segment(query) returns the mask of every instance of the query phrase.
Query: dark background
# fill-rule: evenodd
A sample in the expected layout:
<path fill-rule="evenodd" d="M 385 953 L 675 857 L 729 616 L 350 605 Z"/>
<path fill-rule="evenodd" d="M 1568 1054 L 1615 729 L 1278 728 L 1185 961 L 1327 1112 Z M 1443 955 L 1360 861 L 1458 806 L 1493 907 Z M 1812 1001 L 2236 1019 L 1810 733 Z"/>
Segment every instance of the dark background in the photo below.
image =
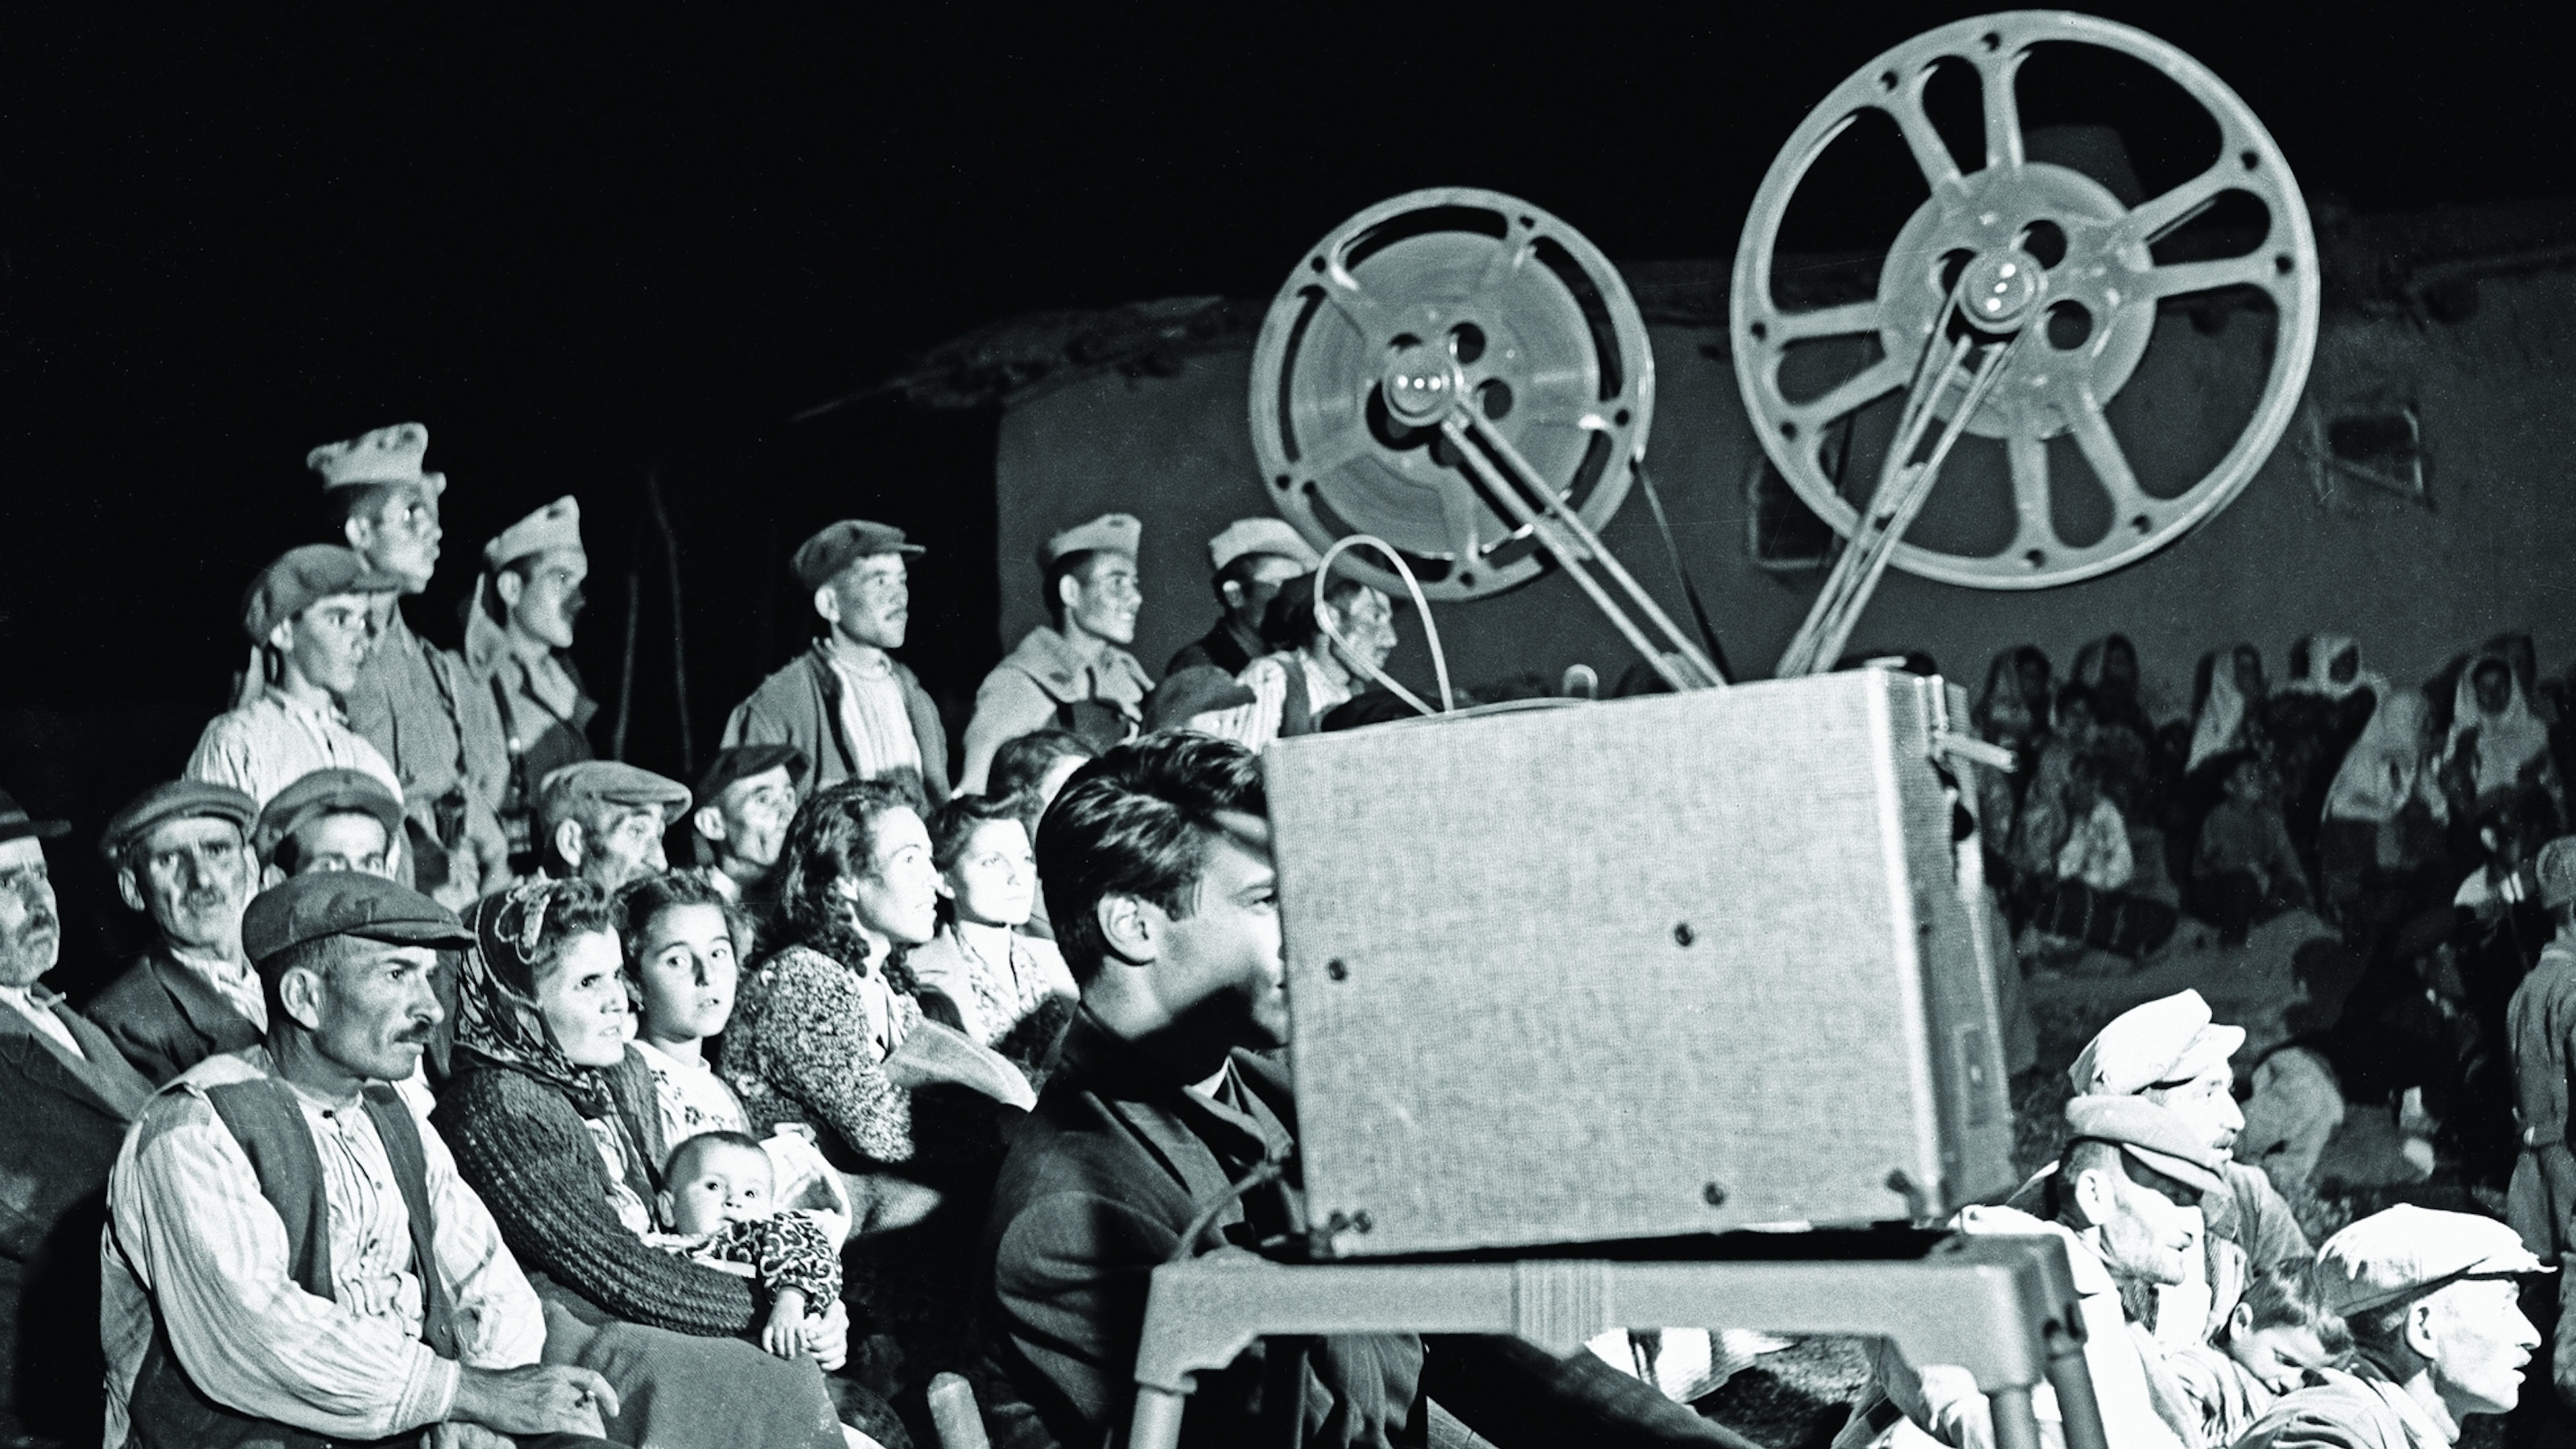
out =
<path fill-rule="evenodd" d="M 643 490 L 656 477 L 678 542 L 694 756 L 702 761 L 727 709 L 804 638 L 807 612 L 783 577 L 786 552 L 832 517 L 880 517 L 926 541 L 906 655 L 957 717 L 996 655 L 996 590 L 1034 584 L 992 563 L 992 412 L 934 412 L 881 396 L 800 424 L 791 415 L 891 376 L 940 341 L 1017 312 L 1195 294 L 1265 299 L 1309 242 L 1370 201 L 1425 184 L 1487 185 L 1541 202 L 1623 261 L 1729 254 L 1761 171 L 1806 109 L 1879 50 L 1977 6 L 1784 5 L 1624 11 L 1612 6 L 1163 8 L 1119 14 L 847 6 L 788 20 L 703 5 L 650 16 L 266 15 L 16 7 L 0 25 L 0 474 L 0 786 L 77 824 L 79 845 L 132 788 L 173 774 L 246 653 L 236 610 L 251 572 L 289 545 L 322 536 L 307 448 L 402 419 L 430 424 L 430 465 L 448 473 L 446 560 L 414 626 L 449 643 L 482 539 L 561 492 L 580 496 L 595 569 L 579 658 L 605 710 L 595 736 L 605 752 L 616 712 L 630 572 L 641 597 L 629 759 L 678 773 L 668 566 Z M 2570 95 L 2556 10 L 2467 3 L 2384 11 L 2102 5 L 2186 49 L 2238 88 L 2277 136 L 2311 196 L 2374 212 L 2570 194 Z M 1165 580 L 1152 607 L 1199 609 L 1197 580 Z"/>

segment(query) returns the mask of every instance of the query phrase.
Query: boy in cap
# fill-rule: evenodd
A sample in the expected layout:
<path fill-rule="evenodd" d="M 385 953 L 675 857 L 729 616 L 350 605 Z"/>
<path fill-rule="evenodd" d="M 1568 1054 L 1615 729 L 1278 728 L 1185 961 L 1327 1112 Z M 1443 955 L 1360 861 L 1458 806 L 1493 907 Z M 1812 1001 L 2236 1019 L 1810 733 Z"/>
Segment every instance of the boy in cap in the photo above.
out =
<path fill-rule="evenodd" d="M 1142 598 L 1136 570 L 1142 523 L 1130 514 L 1108 514 L 1051 536 L 1040 551 L 1045 603 L 1053 623 L 1034 628 L 983 680 L 965 737 L 960 792 L 982 793 L 994 751 L 1009 739 L 1049 726 L 1066 728 L 1103 748 L 1135 736 L 1152 681 L 1124 646 L 1132 643 Z"/>
<path fill-rule="evenodd" d="M 247 836 L 258 812 L 248 797 L 230 787 L 178 780 L 149 788 L 111 818 L 98 846 L 126 906 L 150 917 L 156 942 L 90 1003 L 85 1012 L 136 1069 L 158 1086 L 207 1057 L 256 1044 L 267 1024 L 262 988 L 242 949 L 242 914 L 257 890 L 257 867 Z"/>
<path fill-rule="evenodd" d="M 1292 526 L 1276 518 L 1237 519 L 1208 542 L 1213 586 L 1220 610 L 1219 618 L 1205 634 L 1176 653 L 1167 665 L 1166 678 L 1193 667 L 1214 666 L 1230 678 L 1240 674 L 1251 661 L 1269 651 L 1261 633 L 1265 612 L 1283 584 L 1318 567 L 1321 557 Z"/>
<path fill-rule="evenodd" d="M 453 1422 L 536 1443 L 587 1444 L 617 1407 L 614 1389 L 589 1369 L 539 1363 L 547 1332 L 541 1304 L 436 1132 L 419 1121 L 387 1084 L 412 1076 L 441 1011 L 429 988 L 434 951 L 473 940 L 444 906 L 386 879 L 354 872 L 311 873 L 259 896 L 242 930 L 268 996 L 270 1027 L 261 1045 L 202 1061 L 150 1102 L 112 1172 L 101 1337 L 110 1363 L 106 1443 L 140 1446 L 381 1441 Z"/>
<path fill-rule="evenodd" d="M 2328 1307 L 2342 1316 L 2355 1348 L 2342 1367 L 2310 1369 L 2302 1387 L 2284 1396 L 2235 1444 L 2242 1449 L 2443 1449 L 2459 1440 L 2466 1417 L 2510 1413 L 2522 1393 L 2525 1367 L 2542 1337 L 2517 1306 L 2521 1279 L 2553 1271 L 2526 1249 L 2510 1227 L 2481 1216 L 2400 1205 L 2351 1224 L 2322 1245 L 2316 1272 Z"/>
<path fill-rule="evenodd" d="M 936 706 L 911 670 L 887 652 L 903 646 L 908 626 L 908 566 L 924 549 L 908 542 L 902 529 L 855 518 L 830 524 L 798 546 L 790 570 L 812 606 L 821 634 L 803 654 L 771 675 L 728 716 L 722 745 L 788 745 L 801 752 L 812 768 L 811 788 L 911 772 L 933 806 L 949 794 L 947 733 Z"/>
<path fill-rule="evenodd" d="M 6 791 L 0 791 L 0 1103 L 0 1296 L 0 1442 L 88 1439 L 99 1433 L 103 1365 L 96 1334 L 82 1330 L 96 1318 L 99 1258 L 91 1248 L 105 1219 L 103 1191 L 125 1130 L 152 1091 L 106 1037 L 39 980 L 57 963 L 62 927 L 42 842 L 69 832 L 66 821 L 32 819 Z"/>
<path fill-rule="evenodd" d="M 401 806 L 376 780 L 360 771 L 336 769 L 313 771 L 281 791 L 260 814 L 251 842 L 262 869 L 263 889 L 313 870 L 353 870 L 395 878 L 403 821 Z"/>
<path fill-rule="evenodd" d="M 734 746 L 721 751 L 702 775 L 693 793 L 700 805 L 689 815 L 696 873 L 737 905 L 766 897 L 786 828 L 796 809 L 808 760 L 794 745 L 775 743 Z"/>
<path fill-rule="evenodd" d="M 558 768 L 542 782 L 536 820 L 541 865 L 547 875 L 560 879 L 583 878 L 613 892 L 631 880 L 668 869 L 663 836 L 668 825 L 688 812 L 691 793 L 678 783 L 618 761 L 589 761 Z"/>
<path fill-rule="evenodd" d="M 377 776 L 400 800 L 403 788 L 393 767 L 373 745 L 349 727 L 342 707 L 369 650 L 368 617 L 373 604 L 400 588 L 400 577 L 376 569 L 351 548 L 315 543 L 290 550 L 262 571 L 244 597 L 243 626 L 255 648 L 239 704 L 207 724 L 182 777 L 234 787 L 261 806 L 293 780 L 317 768 L 350 767 Z"/>
<path fill-rule="evenodd" d="M 459 655 L 433 646 L 410 630 L 400 600 L 425 591 L 440 555 L 443 474 L 422 469 L 428 439 L 425 425 L 405 422 L 310 450 L 306 465 L 320 476 L 337 530 L 372 568 L 399 579 L 398 589 L 377 599 L 370 612 L 371 647 L 346 698 L 348 723 L 391 763 L 403 789 L 412 848 L 408 855 L 415 885 L 454 908 L 469 903 L 507 880 L 507 850 L 498 815 L 508 771 L 501 726 L 490 699 L 476 689 Z"/>
<path fill-rule="evenodd" d="M 566 495 L 520 520 L 488 542 L 468 614 L 465 647 L 466 665 L 495 714 L 505 744 L 506 778 L 501 794 L 500 817 L 513 861 L 524 871 L 536 846 L 530 824 L 539 784 L 554 770 L 595 757 L 585 730 L 597 711 L 570 656 L 588 570 L 576 499 Z"/>

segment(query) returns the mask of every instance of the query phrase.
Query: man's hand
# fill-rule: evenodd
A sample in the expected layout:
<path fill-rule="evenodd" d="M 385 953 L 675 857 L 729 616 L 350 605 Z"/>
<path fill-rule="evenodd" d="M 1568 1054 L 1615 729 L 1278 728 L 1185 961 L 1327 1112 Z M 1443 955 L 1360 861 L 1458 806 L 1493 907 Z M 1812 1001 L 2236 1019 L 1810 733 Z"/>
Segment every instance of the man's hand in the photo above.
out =
<path fill-rule="evenodd" d="M 567 1365 L 532 1364 L 502 1371 L 463 1367 L 451 1417 L 507 1435 L 570 1433 L 604 1436 L 604 1419 L 616 1416 L 619 1406 L 615 1390 L 595 1371 Z"/>
<path fill-rule="evenodd" d="M 821 1315 L 808 1317 L 805 1327 L 806 1350 L 826 1373 L 838 1371 L 846 1361 L 849 1321 L 846 1307 L 840 1299 L 834 1297 Z"/>
<path fill-rule="evenodd" d="M 476 1425 L 451 1420 L 432 1426 L 422 1439 L 422 1449 L 515 1449 L 514 1442 L 507 1437 Z"/>

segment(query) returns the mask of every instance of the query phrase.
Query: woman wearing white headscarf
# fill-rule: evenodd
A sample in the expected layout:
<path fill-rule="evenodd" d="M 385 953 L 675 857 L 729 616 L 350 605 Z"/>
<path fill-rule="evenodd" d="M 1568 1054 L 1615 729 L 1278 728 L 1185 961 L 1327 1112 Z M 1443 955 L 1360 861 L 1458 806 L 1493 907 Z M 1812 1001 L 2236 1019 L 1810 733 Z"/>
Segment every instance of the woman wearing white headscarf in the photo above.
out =
<path fill-rule="evenodd" d="M 2215 757 L 2237 750 L 2250 750 L 2269 761 L 2269 743 L 2260 714 L 2266 695 L 2260 651 L 2251 643 L 2240 643 L 2224 654 L 2209 656 L 2206 691 L 2195 717 L 2186 774 L 2194 773 Z"/>
<path fill-rule="evenodd" d="M 2422 863 L 2429 832 L 2423 827 L 2448 823 L 2450 811 L 2438 783 L 2429 724 L 2429 703 L 2418 690 L 2386 690 L 2358 740 L 2346 754 L 2326 795 L 2318 845 L 2323 893 L 2330 913 L 2339 920 L 2359 901 L 2374 873 L 2404 871 Z"/>
<path fill-rule="evenodd" d="M 2292 648 L 2289 677 L 2282 686 L 2282 694 L 2310 694 L 2340 701 L 2366 688 L 2384 696 L 2388 685 L 2382 674 L 2364 667 L 2359 644 L 2348 636 L 2320 631 L 2306 637 Z"/>
<path fill-rule="evenodd" d="M 2564 821 L 2565 797 L 2550 753 L 2548 727 L 2533 711 L 2510 659 L 2501 651 L 2489 647 L 2472 656 L 2459 675 L 2454 692 L 2452 722 L 2440 774 L 2456 810 L 2465 815 L 2492 798 L 2522 789 L 2544 790 Z"/>

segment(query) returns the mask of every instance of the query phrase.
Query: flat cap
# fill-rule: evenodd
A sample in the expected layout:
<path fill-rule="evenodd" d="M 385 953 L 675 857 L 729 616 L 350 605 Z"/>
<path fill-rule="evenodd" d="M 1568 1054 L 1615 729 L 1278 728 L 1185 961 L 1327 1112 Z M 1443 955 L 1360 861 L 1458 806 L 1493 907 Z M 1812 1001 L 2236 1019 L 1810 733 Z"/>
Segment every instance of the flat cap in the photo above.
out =
<path fill-rule="evenodd" d="M 2067 1102 L 2065 1116 L 2071 1140 L 2093 1140 L 2117 1144 L 2129 1157 L 2166 1176 L 2208 1194 L 2225 1189 L 2220 1170 L 2227 1158 L 2195 1134 L 2189 1124 L 2165 1107 L 2136 1096 L 2078 1096 Z"/>
<path fill-rule="evenodd" d="M 2246 1038 L 2242 1027 L 2213 1024 L 2210 1007 L 2196 990 L 2187 990 L 2139 1005 L 2111 1020 L 2081 1052 L 2068 1073 L 2078 1094 L 2131 1095 L 2154 1087 L 2179 1085 L 2225 1065 Z"/>
<path fill-rule="evenodd" d="M 333 936 L 350 935 L 392 944 L 452 948 L 473 945 L 473 937 L 446 907 L 393 880 L 361 872 L 321 871 L 298 876 L 254 897 L 243 915 L 242 938 L 245 954 L 263 971 L 277 955 L 294 947 Z"/>
<path fill-rule="evenodd" d="M 1211 572 L 1220 571 L 1236 559 L 1249 555 L 1272 555 L 1291 559 L 1310 571 L 1319 566 L 1321 557 L 1294 527 L 1277 518 L 1237 519 L 1209 541 Z"/>
<path fill-rule="evenodd" d="M 526 516 L 488 541 L 483 551 L 487 567 L 497 570 L 515 561 L 548 551 L 584 552 L 579 526 L 579 507 L 576 498 L 565 495 Z"/>
<path fill-rule="evenodd" d="M 2535 858 L 2534 867 L 2539 901 L 2545 909 L 2576 902 L 2576 837 L 2561 837 L 2545 844 Z"/>
<path fill-rule="evenodd" d="M 424 424 L 404 423 L 375 429 L 356 438 L 318 446 L 307 452 L 307 466 L 321 476 L 325 489 L 366 484 L 416 484 L 435 498 L 444 491 L 444 474 L 422 469 L 429 437 Z"/>
<path fill-rule="evenodd" d="M 352 812 L 370 814 L 384 826 L 389 847 L 402 840 L 403 808 L 377 776 L 349 768 L 326 768 L 307 772 L 279 791 L 259 814 L 252 842 L 261 861 L 268 862 L 278 844 L 307 821 L 321 814 Z"/>
<path fill-rule="evenodd" d="M 540 815 L 548 821 L 561 819 L 576 801 L 588 801 L 632 807 L 663 806 L 666 822 L 688 811 L 692 793 L 680 783 L 622 762 L 593 760 L 563 766 L 547 774 L 540 784 Z"/>
<path fill-rule="evenodd" d="M 68 821 L 32 819 L 7 791 L 0 791 L 0 841 L 28 838 L 49 839 L 68 833 L 70 826 Z"/>
<path fill-rule="evenodd" d="M 2514 1229 L 2489 1217 L 2400 1204 L 2352 1223 L 2322 1244 L 2314 1271 L 2316 1286 L 2332 1312 L 2347 1315 L 2386 1305 L 2420 1291 L 2466 1277 L 2534 1274 L 2555 1271 L 2530 1252 Z"/>
<path fill-rule="evenodd" d="M 733 783 L 785 766 L 791 785 L 801 785 L 809 768 L 809 761 L 802 750 L 791 744 L 773 742 L 739 745 L 722 750 L 708 765 L 696 784 L 694 795 L 697 801 L 713 805 Z"/>
<path fill-rule="evenodd" d="M 394 592 L 405 586 L 402 577 L 375 568 L 357 551 L 340 545 L 309 544 L 288 551 L 264 569 L 247 589 L 243 603 L 243 628 L 254 643 L 264 642 L 276 625 L 298 614 L 318 600 L 336 595 Z"/>
<path fill-rule="evenodd" d="M 803 590 L 818 590 L 859 559 L 889 554 L 912 556 L 924 553 L 923 547 L 909 542 L 903 530 L 875 521 L 852 519 L 831 523 L 801 544 L 791 558 L 791 573 Z"/>
<path fill-rule="evenodd" d="M 247 834 L 260 815 L 259 803 L 241 790 L 217 783 L 184 779 L 150 786 L 113 815 L 104 828 L 98 846 L 101 857 L 112 867 L 120 862 L 127 848 L 160 824 L 176 819 L 206 817 L 227 820 Z"/>
<path fill-rule="evenodd" d="M 1212 664 L 1188 667 L 1170 675 L 1148 695 L 1144 708 L 1144 727 L 1148 731 L 1186 727 L 1192 718 L 1208 712 L 1236 708 L 1256 702 L 1255 692 Z"/>
<path fill-rule="evenodd" d="M 1110 513 L 1057 533 L 1048 538 L 1040 554 L 1041 565 L 1050 566 L 1070 554 L 1089 551 L 1113 551 L 1135 556 L 1140 549 L 1142 524 L 1135 516 L 1123 513 Z"/>

